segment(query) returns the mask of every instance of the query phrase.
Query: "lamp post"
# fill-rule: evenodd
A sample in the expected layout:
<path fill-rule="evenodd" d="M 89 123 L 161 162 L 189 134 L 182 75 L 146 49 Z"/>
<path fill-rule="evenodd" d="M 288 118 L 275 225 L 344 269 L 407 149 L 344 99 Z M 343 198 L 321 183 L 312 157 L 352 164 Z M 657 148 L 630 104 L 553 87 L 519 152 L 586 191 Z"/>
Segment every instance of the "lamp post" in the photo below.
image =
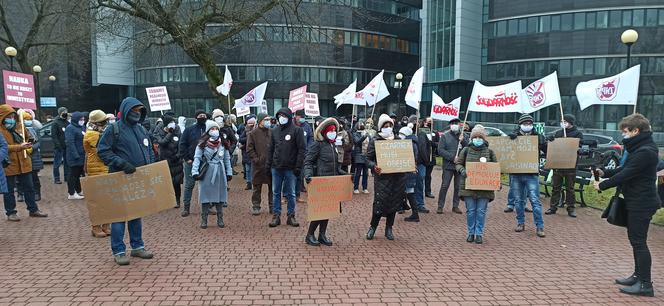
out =
<path fill-rule="evenodd" d="M 402 86 L 403 73 L 397 73 L 396 75 L 396 79 L 394 83 L 394 88 L 397 89 L 397 112 L 399 112 L 401 107 L 400 100 L 400 93 Z"/>
<path fill-rule="evenodd" d="M 627 46 L 626 69 L 629 69 L 631 65 L 631 48 L 634 43 L 638 40 L 638 32 L 632 29 L 629 29 L 624 31 L 621 35 L 621 42 Z M 629 114 L 629 105 L 626 109 L 626 114 Z M 634 108 L 634 114 L 636 111 L 636 104 Z"/>
<path fill-rule="evenodd" d="M 9 57 L 10 61 L 10 70 L 12 71 L 14 70 L 13 65 L 14 58 L 15 56 L 16 58 L 17 52 L 16 48 L 10 46 L 6 48 L 5 47 L 4 53 L 5 51 L 5 55 Z"/>
<path fill-rule="evenodd" d="M 40 82 L 39 75 L 42 71 L 42 67 L 38 65 L 34 65 L 32 68 L 33 74 L 34 72 L 35 84 L 36 104 L 37 114 L 39 114 L 40 106 Z"/>
<path fill-rule="evenodd" d="M 54 75 L 50 75 L 48 78 L 48 79 L 50 82 L 51 92 L 51 96 L 54 97 L 55 97 L 55 85 L 56 77 Z"/>

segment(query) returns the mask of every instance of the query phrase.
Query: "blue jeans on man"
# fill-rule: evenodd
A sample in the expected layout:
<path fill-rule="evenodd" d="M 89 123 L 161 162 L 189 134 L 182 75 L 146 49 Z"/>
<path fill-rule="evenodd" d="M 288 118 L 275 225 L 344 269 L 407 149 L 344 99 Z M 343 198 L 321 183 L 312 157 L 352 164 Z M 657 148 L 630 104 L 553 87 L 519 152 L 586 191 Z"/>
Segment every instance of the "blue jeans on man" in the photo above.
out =
<path fill-rule="evenodd" d="M 515 201 L 514 201 L 516 213 L 517 223 L 519 225 L 525 224 L 525 208 L 527 199 L 530 199 L 533 210 L 533 218 L 537 229 L 544 229 L 544 225 L 542 213 L 542 205 L 540 200 L 539 185 L 539 178 L 538 174 L 514 174 L 510 176 L 510 191 L 514 190 Z"/>
<path fill-rule="evenodd" d="M 53 168 L 53 173 L 54 181 L 60 181 L 60 173 L 59 168 L 62 164 L 63 165 L 64 177 L 66 181 L 69 176 L 70 176 L 70 170 L 65 156 L 66 154 L 64 149 L 55 149 L 54 151 Z"/>
<path fill-rule="evenodd" d="M 426 173 L 426 165 L 422 164 L 417 164 L 417 175 L 418 175 L 415 187 L 415 197 L 417 205 L 419 210 L 425 209 L 425 198 L 424 200 L 425 187 L 424 185 Z"/>
<path fill-rule="evenodd" d="M 131 250 L 139 250 L 144 248 L 144 243 L 142 239 L 142 218 L 138 218 L 125 222 L 116 222 L 111 224 L 111 248 L 114 255 L 125 255 L 126 251 L 126 246 L 124 242 L 125 223 L 129 234 Z"/>
<path fill-rule="evenodd" d="M 250 184 L 252 183 L 252 167 L 251 163 L 243 163 L 244 173 L 244 177 L 246 182 Z"/>
<path fill-rule="evenodd" d="M 483 236 L 484 229 L 485 225 L 486 215 L 489 199 L 487 198 L 482 198 L 464 197 L 464 201 L 466 205 L 467 211 L 467 225 L 468 235 Z"/>
<path fill-rule="evenodd" d="M 296 182 L 297 178 L 292 170 L 284 169 L 271 169 L 272 175 L 273 201 L 273 214 L 277 215 L 281 215 L 281 201 L 282 191 L 287 200 L 287 212 L 289 216 L 295 215 L 296 191 Z"/>
<path fill-rule="evenodd" d="M 19 190 L 24 196 L 24 199 L 28 210 L 31 214 L 39 211 L 38 206 L 35 200 L 34 195 L 35 195 L 33 187 L 32 172 L 6 177 L 8 190 L 8 193 L 3 194 L 4 205 L 7 216 L 17 214 L 16 207 L 16 200 L 14 190 L 16 187 L 18 180 Z"/>
<path fill-rule="evenodd" d="M 354 190 L 358 190 L 360 182 L 360 176 L 362 179 L 362 190 L 367 190 L 368 186 L 368 170 L 367 165 L 363 163 L 363 164 L 356 163 L 355 166 L 354 180 L 353 181 L 354 186 Z"/>

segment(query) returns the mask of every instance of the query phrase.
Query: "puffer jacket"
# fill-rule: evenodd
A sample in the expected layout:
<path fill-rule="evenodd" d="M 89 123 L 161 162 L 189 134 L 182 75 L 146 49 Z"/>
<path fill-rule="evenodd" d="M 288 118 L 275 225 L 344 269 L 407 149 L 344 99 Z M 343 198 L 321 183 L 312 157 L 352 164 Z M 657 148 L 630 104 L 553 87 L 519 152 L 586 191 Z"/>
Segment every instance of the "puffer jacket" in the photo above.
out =
<path fill-rule="evenodd" d="M 31 153 L 31 158 L 33 171 L 38 171 L 44 169 L 44 164 L 41 155 L 40 148 L 41 144 L 38 132 L 34 127 L 28 127 L 27 129 L 33 137 L 34 141 L 32 148 Z"/>
<path fill-rule="evenodd" d="M 86 156 L 86 174 L 89 176 L 103 175 L 108 173 L 108 168 L 103 162 L 97 153 L 97 145 L 102 134 L 99 131 L 88 129 L 85 134 L 83 138 L 83 146 Z"/>
<path fill-rule="evenodd" d="M 446 131 L 443 135 L 439 140 L 438 145 L 438 154 L 443 157 L 443 166 L 444 170 L 455 170 L 456 168 L 454 162 L 455 157 L 459 146 L 459 133 L 454 133 L 451 131 Z M 469 135 L 465 135 L 464 140 L 460 142 L 462 147 L 466 147 L 468 144 L 467 140 Z"/>
<path fill-rule="evenodd" d="M 79 120 L 84 117 L 84 113 L 78 112 L 74 112 L 72 115 L 72 119 L 70 125 L 67 126 L 65 130 L 66 158 L 67 162 L 69 166 L 84 166 L 85 160 L 85 152 L 83 146 L 83 137 L 85 133 L 85 128 L 86 127 L 79 125 Z"/>
<path fill-rule="evenodd" d="M 405 191 L 406 187 L 406 175 L 403 173 L 394 173 L 392 174 L 386 174 L 376 175 L 374 178 L 374 200 L 372 210 L 375 215 L 385 216 L 394 213 L 400 209 L 401 205 L 405 199 L 406 195 Z M 373 170 L 377 166 L 377 162 L 375 144 L 376 141 L 385 141 L 385 139 L 378 134 L 369 143 L 367 150 L 367 167 Z"/>
<path fill-rule="evenodd" d="M 182 184 L 184 176 L 184 169 L 181 155 L 179 153 L 179 143 L 181 136 L 179 126 L 176 126 L 173 132 L 168 132 L 164 130 L 163 125 L 153 133 L 153 138 L 157 143 L 159 147 L 159 160 L 167 160 L 173 184 Z"/>
<path fill-rule="evenodd" d="M 305 153 L 305 141 L 303 132 L 301 128 L 296 126 L 292 122 L 292 113 L 290 109 L 286 108 L 281 108 L 276 115 L 282 114 L 290 119 L 286 125 L 279 125 L 271 130 L 270 153 L 267 163 L 267 166 L 272 169 L 287 170 L 292 170 L 296 172 L 302 171 Z"/>
<path fill-rule="evenodd" d="M 495 191 L 475 190 L 465 190 L 466 164 L 468 162 L 480 162 L 480 158 L 485 157 L 488 162 L 496 162 L 498 161 L 494 152 L 490 149 L 487 141 L 486 141 L 482 146 L 478 147 L 471 145 L 462 150 L 459 155 L 459 161 L 456 165 L 456 170 L 463 175 L 462 176 L 459 195 L 462 200 L 466 197 L 479 198 L 487 198 L 491 201 L 493 201 L 495 197 Z"/>
<path fill-rule="evenodd" d="M 17 120 L 15 128 L 12 130 L 8 130 L 4 125 L 0 123 L 0 132 L 8 144 L 9 152 L 9 165 L 4 170 L 6 176 L 13 176 L 21 174 L 30 173 L 32 170 L 32 163 L 30 155 L 22 153 L 27 150 L 22 148 L 20 143 L 32 141 L 32 137 L 29 131 L 22 126 L 19 120 Z M 0 122 L 3 122 L 6 117 L 13 113 L 16 113 L 12 107 L 6 104 L 2 104 L 0 107 Z M 24 140 L 21 135 L 20 131 L 24 130 L 23 134 L 28 139 Z"/>
<path fill-rule="evenodd" d="M 339 123 L 333 118 L 328 118 L 318 126 L 314 134 L 315 142 L 311 144 L 307 151 L 304 163 L 304 179 L 319 176 L 326 176 L 345 175 L 346 173 L 340 169 L 341 165 L 338 161 L 338 154 L 336 149 L 334 143 L 329 143 L 322 133 L 325 128 L 330 125 L 335 125 L 338 129 Z"/>

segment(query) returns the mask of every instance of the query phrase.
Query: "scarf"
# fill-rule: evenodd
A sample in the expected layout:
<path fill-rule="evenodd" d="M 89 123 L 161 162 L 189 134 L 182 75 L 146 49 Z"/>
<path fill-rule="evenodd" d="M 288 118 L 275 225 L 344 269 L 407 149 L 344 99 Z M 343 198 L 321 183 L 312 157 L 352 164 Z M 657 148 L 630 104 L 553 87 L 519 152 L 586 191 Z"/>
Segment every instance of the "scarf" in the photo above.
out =
<path fill-rule="evenodd" d="M 380 132 L 378 132 L 378 135 L 382 137 L 383 139 L 388 140 L 394 140 L 394 133 L 387 134 Z"/>
<path fill-rule="evenodd" d="M 218 148 L 221 142 L 219 138 L 218 139 L 213 141 L 214 140 L 209 139 L 207 142 L 207 147 L 214 148 Z"/>

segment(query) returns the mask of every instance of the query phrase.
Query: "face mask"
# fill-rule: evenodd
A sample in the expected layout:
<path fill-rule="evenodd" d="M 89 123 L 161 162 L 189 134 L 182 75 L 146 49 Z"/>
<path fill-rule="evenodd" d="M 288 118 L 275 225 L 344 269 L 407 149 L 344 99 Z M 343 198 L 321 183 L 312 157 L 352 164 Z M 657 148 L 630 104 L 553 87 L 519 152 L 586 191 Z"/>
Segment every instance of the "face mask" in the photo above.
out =
<path fill-rule="evenodd" d="M 78 126 L 84 126 L 85 124 L 85 120 L 79 120 L 78 124 L 80 125 Z"/>
<path fill-rule="evenodd" d="M 280 116 L 279 119 L 278 118 L 280 124 L 282 125 L 286 125 L 288 122 L 289 121 L 287 117 Z"/>
<path fill-rule="evenodd" d="M 402 134 L 399 134 L 399 138 L 403 140 L 404 138 L 405 140 L 406 136 Z"/>
<path fill-rule="evenodd" d="M 484 140 L 480 138 L 476 138 L 472 140 L 473 145 L 477 147 L 479 147 L 483 145 L 484 144 Z"/>
<path fill-rule="evenodd" d="M 301 124 L 305 123 L 306 119 L 305 121 L 305 118 L 302 118 L 298 119 L 298 122 Z"/>
<path fill-rule="evenodd" d="M 176 128 L 176 124 L 173 122 L 172 122 L 168 124 L 167 127 L 169 129 L 174 129 Z"/>
<path fill-rule="evenodd" d="M 196 118 L 197 124 L 202 125 L 204 125 L 207 120 L 207 118 L 205 117 L 201 117 L 203 118 Z"/>
<path fill-rule="evenodd" d="M 358 130 L 363 130 L 366 128 L 364 126 L 360 126 L 359 125 Z"/>
<path fill-rule="evenodd" d="M 61 116 L 61 118 L 66 119 L 68 118 L 68 114 L 67 113 L 63 113 Z"/>
<path fill-rule="evenodd" d="M 459 125 L 451 125 L 450 128 L 451 131 L 454 132 L 458 132 L 460 128 Z"/>
<path fill-rule="evenodd" d="M 632 137 L 630 135 L 626 133 L 622 133 L 623 139 L 628 139 Z"/>
<path fill-rule="evenodd" d="M 267 120 L 263 121 L 263 124 L 264 128 L 268 129 L 271 128 L 271 122 L 270 120 Z"/>
<path fill-rule="evenodd" d="M 5 127 L 8 129 L 12 129 L 14 128 L 16 124 L 16 120 L 14 119 L 5 119 L 4 122 Z"/>
<path fill-rule="evenodd" d="M 25 119 L 24 124 L 27 127 L 31 127 L 33 125 L 33 121 L 31 120 L 26 120 Z"/>
<path fill-rule="evenodd" d="M 337 136 L 337 133 L 335 132 L 330 132 L 326 133 L 326 135 L 327 139 L 331 140 L 335 140 Z"/>
<path fill-rule="evenodd" d="M 532 131 L 533 127 L 532 125 L 520 125 L 520 129 L 524 132 L 528 133 Z"/>
<path fill-rule="evenodd" d="M 568 128 L 570 127 L 569 123 L 564 123 L 564 122 L 560 124 L 561 128 L 569 129 Z"/>
<path fill-rule="evenodd" d="M 208 133 L 210 137 L 210 138 L 214 140 L 218 139 L 220 134 L 218 130 L 212 130 Z"/>
<path fill-rule="evenodd" d="M 109 119 L 109 123 L 113 124 L 114 123 L 117 121 L 114 119 Z"/>
<path fill-rule="evenodd" d="M 393 127 L 386 127 L 388 128 L 382 128 L 381 131 L 383 134 L 392 134 L 393 129 L 391 128 Z"/>
<path fill-rule="evenodd" d="M 130 123 L 134 123 L 134 124 L 139 122 L 141 117 L 141 114 L 133 111 L 130 111 L 127 116 L 127 121 Z"/>

